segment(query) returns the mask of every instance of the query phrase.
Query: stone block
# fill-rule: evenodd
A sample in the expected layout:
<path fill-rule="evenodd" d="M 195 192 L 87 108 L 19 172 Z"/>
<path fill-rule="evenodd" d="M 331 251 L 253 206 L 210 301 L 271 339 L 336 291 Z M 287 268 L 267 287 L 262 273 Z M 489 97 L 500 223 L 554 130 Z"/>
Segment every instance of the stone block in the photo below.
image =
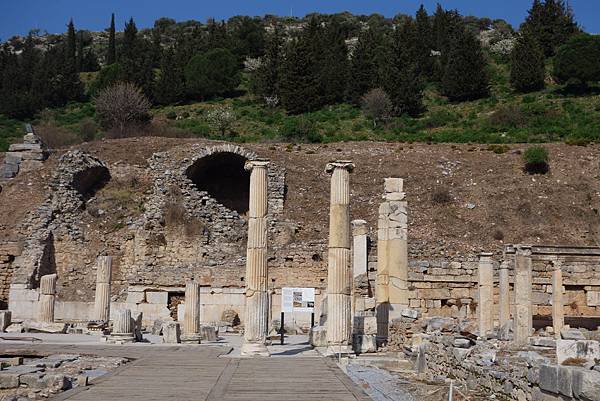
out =
<path fill-rule="evenodd" d="M 588 363 L 593 364 L 595 360 L 600 360 L 600 342 L 591 340 L 557 340 L 557 349 L 556 354 L 558 363 L 562 365 L 565 360 L 572 359 L 584 360 Z"/>
<path fill-rule="evenodd" d="M 10 333 L 22 333 L 24 330 L 23 325 L 20 323 L 13 323 L 5 329 L 5 332 Z"/>
<path fill-rule="evenodd" d="M 417 310 L 413 309 L 403 309 L 401 312 L 401 316 L 404 317 L 405 317 L 412 319 L 416 319 L 419 317 L 419 313 Z"/>
<path fill-rule="evenodd" d="M 358 334 L 366 335 L 373 334 L 377 334 L 377 318 L 374 316 L 354 316 L 354 331 Z"/>
<path fill-rule="evenodd" d="M 586 296 L 586 300 L 587 306 L 600 306 L 600 291 L 587 291 Z"/>
<path fill-rule="evenodd" d="M 0 389 L 8 389 L 15 388 L 19 387 L 19 374 L 5 371 L 1 371 L 3 372 L 0 372 Z"/>
<path fill-rule="evenodd" d="M 208 326 L 202 325 L 200 328 L 200 332 L 202 341 L 206 341 L 213 342 L 218 340 L 217 335 L 216 328 L 212 326 Z"/>
<path fill-rule="evenodd" d="M 539 386 L 542 390 L 556 394 L 558 394 L 558 375 L 559 367 L 556 365 L 550 365 L 544 364 L 540 366 L 539 381 Z"/>
<path fill-rule="evenodd" d="M 144 302 L 145 298 L 145 293 L 143 292 L 132 291 L 128 291 L 127 296 L 126 303 L 132 303 L 136 304 L 139 303 Z"/>
<path fill-rule="evenodd" d="M 181 343 L 181 328 L 180 323 L 176 322 L 168 322 L 163 324 L 162 328 L 163 338 L 164 343 L 174 344 Z"/>
<path fill-rule="evenodd" d="M 11 325 L 11 311 L 3 310 L 4 311 L 0 311 L 0 332 L 5 332 L 7 327 Z"/>
<path fill-rule="evenodd" d="M 558 380 L 557 385 L 559 393 L 567 397 L 572 397 L 572 375 L 571 373 L 573 369 L 569 367 L 563 366 L 559 366 L 558 371 Z"/>
<path fill-rule="evenodd" d="M 67 324 L 63 323 L 53 323 L 33 321 L 24 321 L 23 324 L 23 328 L 25 332 L 43 333 L 56 334 L 65 334 L 67 329 Z"/>
<path fill-rule="evenodd" d="M 600 401 L 600 372 L 593 370 L 589 370 L 573 368 L 572 371 L 572 391 L 574 397 L 581 400 Z"/>
<path fill-rule="evenodd" d="M 146 293 L 146 302 L 153 304 L 167 305 L 168 303 L 168 292 L 163 291 L 159 292 L 149 291 L 147 292 Z"/>
<path fill-rule="evenodd" d="M 376 306 L 376 302 L 375 298 L 363 298 L 364 300 L 364 309 L 367 310 L 374 310 Z"/>
<path fill-rule="evenodd" d="M 565 340 L 586 340 L 585 336 L 583 335 L 581 331 L 576 329 L 570 328 L 563 328 L 561 331 L 561 338 Z"/>
<path fill-rule="evenodd" d="M 548 337 L 529 337 L 529 344 L 533 346 L 551 348 L 555 348 L 556 346 L 556 340 L 552 338 Z"/>
<path fill-rule="evenodd" d="M 453 342 L 453 346 L 456 348 L 468 348 L 471 346 L 471 342 L 469 339 L 465 338 L 455 338 Z"/>
<path fill-rule="evenodd" d="M 353 334 L 353 350 L 357 353 L 361 354 L 362 353 L 374 353 L 377 351 L 376 342 L 376 335 L 372 334 L 371 335 L 367 335 Z"/>
<path fill-rule="evenodd" d="M 384 181 L 384 191 L 388 193 L 401 192 L 403 191 L 403 179 L 401 178 L 385 178 Z"/>
<path fill-rule="evenodd" d="M 312 346 L 317 347 L 327 347 L 327 332 L 325 326 L 315 326 L 310 329 L 309 336 L 309 341 Z"/>

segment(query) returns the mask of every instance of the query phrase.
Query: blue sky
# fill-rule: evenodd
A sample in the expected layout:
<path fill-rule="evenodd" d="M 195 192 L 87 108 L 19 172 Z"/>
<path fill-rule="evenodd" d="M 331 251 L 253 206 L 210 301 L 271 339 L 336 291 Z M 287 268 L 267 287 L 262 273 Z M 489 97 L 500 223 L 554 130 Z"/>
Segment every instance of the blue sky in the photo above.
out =
<path fill-rule="evenodd" d="M 155 19 L 164 16 L 173 18 L 179 21 L 193 19 L 204 21 L 209 17 L 224 19 L 234 15 L 261 15 L 268 14 L 301 16 L 311 12 L 331 13 L 345 11 L 360 14 L 378 13 L 389 16 L 402 12 L 412 14 L 422 2 L 429 11 L 433 11 L 438 1 L 446 8 L 456 8 L 464 15 L 487 16 L 493 18 L 504 18 L 517 27 L 522 21 L 531 4 L 530 0 L 426 0 L 422 1 L 404 0 L 224 0 L 209 1 L 191 0 L 102 0 L 98 1 L 72 0 L 4 0 L 0 13 L 0 39 L 5 40 L 16 34 L 26 34 L 31 28 L 39 28 L 52 33 L 63 32 L 69 18 L 73 17 L 76 27 L 94 30 L 104 29 L 109 23 L 110 13 L 115 12 L 119 30 L 121 30 L 125 20 L 133 16 L 139 27 L 151 27 Z M 600 32 L 600 0 L 569 0 L 575 12 L 577 20 L 588 32 Z"/>

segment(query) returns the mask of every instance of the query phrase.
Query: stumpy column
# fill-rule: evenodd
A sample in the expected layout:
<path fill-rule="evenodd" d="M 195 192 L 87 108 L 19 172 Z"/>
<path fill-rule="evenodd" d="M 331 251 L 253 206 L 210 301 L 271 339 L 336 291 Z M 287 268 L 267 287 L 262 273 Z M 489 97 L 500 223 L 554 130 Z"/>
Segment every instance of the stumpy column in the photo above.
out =
<path fill-rule="evenodd" d="M 500 264 L 499 271 L 499 326 L 502 327 L 509 321 L 510 317 L 510 291 L 508 263 L 504 261 Z"/>
<path fill-rule="evenodd" d="M 110 305 L 111 285 L 112 263 L 112 256 L 99 256 L 97 259 L 97 274 L 96 287 L 95 300 L 94 315 L 92 320 L 108 322 L 110 317 Z"/>
<path fill-rule="evenodd" d="M 532 271 L 531 246 L 518 245 L 515 254 L 515 298 L 514 335 L 514 342 L 518 345 L 523 345 L 527 344 L 528 338 L 530 336 L 532 327 L 532 287 Z"/>
<path fill-rule="evenodd" d="M 248 231 L 246 273 L 245 279 L 246 285 L 245 299 L 246 297 L 245 320 L 244 343 L 241 350 L 241 355 L 252 356 L 270 356 L 266 346 L 268 330 L 269 299 L 268 290 L 267 246 L 268 178 L 268 160 L 252 160 L 245 163 L 245 169 L 250 171 L 250 190 L 248 220 Z"/>
<path fill-rule="evenodd" d="M 43 322 L 50 323 L 54 322 L 55 308 L 55 301 L 57 274 L 51 274 L 42 276 L 40 282 L 39 314 L 38 321 Z"/>
<path fill-rule="evenodd" d="M 181 337 L 181 343 L 198 344 L 201 342 L 200 323 L 200 286 L 198 282 L 192 281 L 186 283 L 185 292 L 185 306 L 183 330 Z"/>
<path fill-rule="evenodd" d="M 557 259 L 554 264 L 554 268 L 552 278 L 552 317 L 554 334 L 557 339 L 561 339 L 561 331 L 564 325 L 564 316 L 563 293 L 562 264 Z"/>
<path fill-rule="evenodd" d="M 329 234 L 327 300 L 328 307 L 327 330 L 327 341 L 330 351 L 334 353 L 351 353 L 351 290 L 353 278 L 352 269 L 350 265 L 350 225 L 349 202 L 350 197 L 349 174 L 354 168 L 354 164 L 350 161 L 336 161 L 327 164 L 325 171 L 331 175 Z"/>
<path fill-rule="evenodd" d="M 113 325 L 113 329 L 111 333 L 109 338 L 110 342 L 119 343 L 128 343 L 135 342 L 134 329 L 134 321 L 132 318 L 132 314 L 130 309 L 121 309 L 116 311 L 114 318 Z"/>
<path fill-rule="evenodd" d="M 479 336 L 485 337 L 493 331 L 494 314 L 493 311 L 493 270 L 492 253 L 481 253 L 479 258 L 478 273 L 478 291 L 479 299 L 477 311 L 478 309 Z"/>

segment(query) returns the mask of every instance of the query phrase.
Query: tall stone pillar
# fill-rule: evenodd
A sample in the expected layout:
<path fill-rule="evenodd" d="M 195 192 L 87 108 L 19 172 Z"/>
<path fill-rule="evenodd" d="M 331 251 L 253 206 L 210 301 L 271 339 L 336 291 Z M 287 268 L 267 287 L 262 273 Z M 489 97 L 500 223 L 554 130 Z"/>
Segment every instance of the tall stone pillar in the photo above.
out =
<path fill-rule="evenodd" d="M 57 274 L 51 274 L 42 276 L 40 282 L 39 315 L 38 320 L 41 322 L 50 323 L 54 322 L 55 308 L 55 300 L 56 290 Z"/>
<path fill-rule="evenodd" d="M 129 343 L 135 341 L 134 330 L 135 323 L 132 317 L 131 309 L 121 309 L 116 311 L 115 316 L 113 322 L 113 328 L 109 340 L 116 343 Z"/>
<path fill-rule="evenodd" d="M 499 271 L 499 326 L 501 327 L 505 326 L 510 319 L 510 292 L 509 275 L 508 264 L 505 260 L 500 264 Z"/>
<path fill-rule="evenodd" d="M 493 253 L 481 253 L 479 257 L 478 274 L 478 293 L 479 297 L 477 310 L 478 314 L 479 332 L 480 336 L 485 337 L 493 331 L 494 316 L 493 305 L 494 305 L 493 298 L 493 264 L 492 259 Z"/>
<path fill-rule="evenodd" d="M 350 228 L 349 205 L 350 194 L 349 181 L 349 174 L 354 168 L 354 164 L 350 161 L 337 161 L 326 164 L 326 172 L 331 174 L 328 265 L 327 301 L 328 308 L 327 321 L 327 341 L 330 352 L 351 353 L 351 302 L 352 272 L 350 264 Z"/>
<path fill-rule="evenodd" d="M 191 281 L 186 283 L 185 292 L 184 317 L 183 332 L 181 336 L 181 343 L 199 344 L 201 342 L 200 323 L 200 286 L 198 282 Z"/>
<path fill-rule="evenodd" d="M 269 299 L 268 288 L 267 245 L 268 230 L 267 225 L 268 199 L 268 160 L 253 160 L 246 162 L 245 169 L 250 171 L 250 190 L 248 220 L 248 231 L 246 273 L 245 279 L 246 285 L 246 295 L 244 343 L 241 350 L 242 355 L 251 356 L 270 356 L 266 347 L 268 331 Z"/>
<path fill-rule="evenodd" d="M 531 246 L 519 245 L 516 247 L 515 260 L 515 279 L 514 290 L 515 294 L 514 323 L 513 331 L 515 344 L 519 345 L 523 345 L 527 344 L 528 338 L 530 336 L 532 327 L 532 269 Z"/>
<path fill-rule="evenodd" d="M 353 275 L 354 278 L 367 272 L 368 256 L 367 252 L 368 232 L 367 222 L 364 220 L 352 220 L 353 251 L 352 255 Z"/>
<path fill-rule="evenodd" d="M 552 319 L 555 338 L 561 338 L 561 331 L 564 325 L 564 316 L 563 293 L 562 264 L 557 259 L 554 264 L 554 268 L 552 276 Z"/>
<path fill-rule="evenodd" d="M 99 256 L 97 259 L 97 274 L 95 298 L 94 315 L 92 320 L 99 321 L 108 322 L 110 317 L 110 307 L 111 285 L 112 263 L 112 256 Z"/>
<path fill-rule="evenodd" d="M 385 342 L 388 335 L 389 309 L 389 293 L 388 289 L 389 281 L 388 252 L 389 205 L 387 201 L 380 204 L 379 211 L 377 237 L 377 264 L 376 287 L 376 292 L 375 296 L 376 300 L 377 336 L 379 342 Z"/>

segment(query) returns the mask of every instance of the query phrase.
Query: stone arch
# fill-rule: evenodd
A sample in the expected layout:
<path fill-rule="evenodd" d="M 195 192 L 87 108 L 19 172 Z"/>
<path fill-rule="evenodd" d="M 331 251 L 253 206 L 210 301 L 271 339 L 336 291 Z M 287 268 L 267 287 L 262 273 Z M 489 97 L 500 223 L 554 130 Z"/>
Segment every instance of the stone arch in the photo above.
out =
<path fill-rule="evenodd" d="M 108 169 L 104 166 L 93 166 L 83 170 L 79 171 L 74 174 L 72 180 L 72 187 L 80 194 L 83 199 L 88 199 L 94 196 L 97 191 L 106 185 L 106 184 L 110 179 L 110 174 Z"/>
<path fill-rule="evenodd" d="M 222 145 L 203 149 L 195 158 L 192 164 L 186 168 L 185 175 L 193 184 L 196 189 L 205 192 L 223 206 L 240 214 L 246 214 L 248 210 L 250 173 L 244 169 L 244 165 L 247 160 L 256 159 L 257 155 L 242 148 L 234 145 Z"/>

